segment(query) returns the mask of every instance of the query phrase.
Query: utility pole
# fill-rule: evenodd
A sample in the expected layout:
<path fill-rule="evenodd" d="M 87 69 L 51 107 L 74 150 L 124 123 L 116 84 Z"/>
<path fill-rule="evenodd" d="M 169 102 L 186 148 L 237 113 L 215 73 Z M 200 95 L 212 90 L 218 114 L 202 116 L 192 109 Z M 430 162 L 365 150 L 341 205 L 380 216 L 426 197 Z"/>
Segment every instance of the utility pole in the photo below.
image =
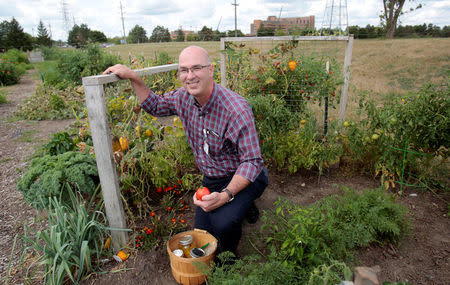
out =
<path fill-rule="evenodd" d="M 126 38 L 124 24 L 124 20 L 122 7 L 121 0 L 120 2 L 121 18 L 122 22 L 123 34 L 123 43 L 126 44 Z"/>
<path fill-rule="evenodd" d="M 236 3 L 236 0 L 234 1 L 235 2 L 231 4 L 234 6 L 235 6 L 235 37 L 237 37 L 237 6 L 240 5 Z"/>

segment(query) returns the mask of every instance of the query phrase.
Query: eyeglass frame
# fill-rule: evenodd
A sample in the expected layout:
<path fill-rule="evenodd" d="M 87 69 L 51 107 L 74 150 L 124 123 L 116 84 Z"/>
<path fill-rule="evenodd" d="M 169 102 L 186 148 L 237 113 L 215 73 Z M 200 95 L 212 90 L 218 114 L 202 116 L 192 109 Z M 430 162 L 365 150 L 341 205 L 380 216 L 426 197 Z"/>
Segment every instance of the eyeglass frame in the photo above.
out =
<path fill-rule="evenodd" d="M 179 75 L 181 76 L 185 76 L 189 74 L 189 71 L 195 74 L 197 74 L 197 72 L 199 72 L 204 68 L 209 67 L 212 65 L 210 64 L 206 65 L 195 65 L 189 68 L 185 67 L 178 69 Z M 199 70 L 194 70 L 194 68 L 196 68 Z"/>

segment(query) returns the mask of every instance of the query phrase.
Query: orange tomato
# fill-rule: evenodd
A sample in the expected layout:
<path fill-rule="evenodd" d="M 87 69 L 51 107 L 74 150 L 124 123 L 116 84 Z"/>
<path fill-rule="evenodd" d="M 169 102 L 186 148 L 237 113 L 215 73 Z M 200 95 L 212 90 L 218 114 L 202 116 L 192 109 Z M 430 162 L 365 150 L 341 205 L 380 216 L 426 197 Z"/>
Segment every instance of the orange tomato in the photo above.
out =
<path fill-rule="evenodd" d="M 104 249 L 108 250 L 110 247 L 111 241 L 110 237 L 108 237 L 104 245 Z"/>
<path fill-rule="evenodd" d="M 292 72 L 293 71 L 296 69 L 296 62 L 292 60 L 290 61 L 289 62 L 289 68 Z"/>
<path fill-rule="evenodd" d="M 126 138 L 124 137 L 120 137 L 119 140 L 120 146 L 122 150 L 123 151 L 124 151 L 128 149 L 128 142 Z"/>
<path fill-rule="evenodd" d="M 120 258 L 121 261 L 125 261 L 128 258 L 129 254 L 128 254 L 123 251 L 119 251 L 114 257 L 118 262 Z"/>

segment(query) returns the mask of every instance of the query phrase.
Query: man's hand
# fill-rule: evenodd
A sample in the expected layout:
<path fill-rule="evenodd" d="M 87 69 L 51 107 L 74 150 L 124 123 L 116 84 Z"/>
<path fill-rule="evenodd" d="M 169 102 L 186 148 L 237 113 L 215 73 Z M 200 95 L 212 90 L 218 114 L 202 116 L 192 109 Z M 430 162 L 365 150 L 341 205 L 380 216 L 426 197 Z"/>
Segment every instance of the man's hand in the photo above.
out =
<path fill-rule="evenodd" d="M 137 74 L 132 70 L 128 67 L 120 64 L 116 64 L 116 65 L 109 67 L 102 73 L 105 74 L 113 73 L 122 79 L 125 79 L 136 80 L 136 77 L 139 78 Z"/>
<path fill-rule="evenodd" d="M 212 192 L 211 194 L 203 196 L 201 201 L 197 199 L 195 194 L 194 193 L 193 198 L 194 204 L 202 208 L 205 212 L 209 212 L 224 205 L 228 200 L 229 198 L 226 192 Z"/>

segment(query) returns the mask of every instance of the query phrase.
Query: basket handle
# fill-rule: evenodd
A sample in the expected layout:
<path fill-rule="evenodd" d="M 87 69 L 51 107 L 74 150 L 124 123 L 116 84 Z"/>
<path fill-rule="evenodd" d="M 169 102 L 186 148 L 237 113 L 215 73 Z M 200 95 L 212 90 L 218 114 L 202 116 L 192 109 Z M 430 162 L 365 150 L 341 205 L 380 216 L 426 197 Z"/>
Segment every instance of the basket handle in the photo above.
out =
<path fill-rule="evenodd" d="M 194 228 L 194 231 L 197 232 L 205 234 L 208 232 L 206 230 Z"/>

